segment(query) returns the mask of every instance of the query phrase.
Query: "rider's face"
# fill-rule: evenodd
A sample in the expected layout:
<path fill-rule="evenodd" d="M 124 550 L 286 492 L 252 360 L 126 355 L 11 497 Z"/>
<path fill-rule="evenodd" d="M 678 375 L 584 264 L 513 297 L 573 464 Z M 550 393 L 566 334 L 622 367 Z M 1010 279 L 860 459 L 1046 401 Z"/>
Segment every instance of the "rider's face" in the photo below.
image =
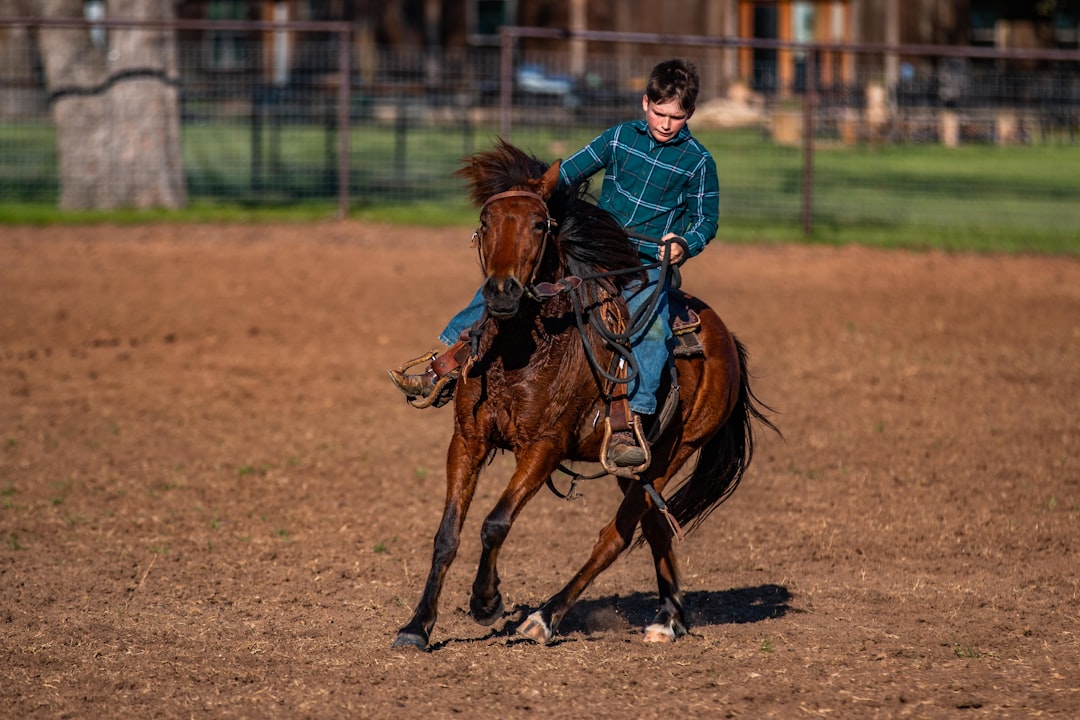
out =
<path fill-rule="evenodd" d="M 646 94 L 642 99 L 642 106 L 645 113 L 649 132 L 656 141 L 663 143 L 672 140 L 686 124 L 693 113 L 684 111 L 679 101 L 675 100 L 659 103 L 650 101 Z"/>

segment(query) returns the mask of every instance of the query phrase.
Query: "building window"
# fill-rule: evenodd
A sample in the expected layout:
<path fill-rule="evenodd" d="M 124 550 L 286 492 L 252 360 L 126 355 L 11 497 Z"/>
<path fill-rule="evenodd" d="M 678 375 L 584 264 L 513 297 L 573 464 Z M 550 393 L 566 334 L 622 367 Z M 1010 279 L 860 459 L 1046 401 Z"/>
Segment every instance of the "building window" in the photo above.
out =
<path fill-rule="evenodd" d="M 996 41 L 995 29 L 998 18 L 998 11 L 996 3 L 974 0 L 970 9 L 971 30 L 971 40 L 973 45 L 982 46 L 993 46 Z"/>
<path fill-rule="evenodd" d="M 505 25 L 512 25 L 516 23 L 516 0 L 473 0 L 469 5 L 470 14 L 469 19 L 469 30 L 471 39 L 474 44 L 499 44 L 499 28 Z"/>
<path fill-rule="evenodd" d="M 1080 6 L 1069 9 L 1063 8 L 1054 16 L 1054 40 L 1058 47 L 1065 49 L 1077 49 L 1080 45 Z"/>
<path fill-rule="evenodd" d="M 207 36 L 208 49 L 207 58 L 209 67 L 218 70 L 241 70 L 246 68 L 245 37 L 243 32 L 231 30 L 209 32 Z M 222 21 L 246 19 L 245 3 L 239 0 L 214 0 L 209 4 L 208 13 L 209 19 Z"/>

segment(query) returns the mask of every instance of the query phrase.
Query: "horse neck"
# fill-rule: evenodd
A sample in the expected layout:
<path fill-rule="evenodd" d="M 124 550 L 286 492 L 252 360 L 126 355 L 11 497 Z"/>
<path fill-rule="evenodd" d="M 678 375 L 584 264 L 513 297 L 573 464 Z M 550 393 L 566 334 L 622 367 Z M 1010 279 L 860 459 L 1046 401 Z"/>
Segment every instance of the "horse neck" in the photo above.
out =
<path fill-rule="evenodd" d="M 580 352 L 581 343 L 575 322 L 573 308 L 568 297 L 562 295 L 547 299 L 540 303 L 532 302 L 511 319 L 490 321 L 486 329 L 484 345 L 488 348 L 498 348 L 501 353 L 517 352 L 522 348 L 532 348 L 528 364 L 535 367 L 563 362 L 563 352 Z"/>

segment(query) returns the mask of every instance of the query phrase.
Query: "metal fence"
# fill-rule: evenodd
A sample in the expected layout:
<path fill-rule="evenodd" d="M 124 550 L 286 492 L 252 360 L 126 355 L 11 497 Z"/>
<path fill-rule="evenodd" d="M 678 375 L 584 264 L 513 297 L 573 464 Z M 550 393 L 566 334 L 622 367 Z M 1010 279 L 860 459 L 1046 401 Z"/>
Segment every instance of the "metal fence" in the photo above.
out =
<path fill-rule="evenodd" d="M 264 206 L 301 203 L 337 204 L 338 209 L 459 198 L 462 190 L 452 175 L 463 157 L 503 135 L 550 161 L 574 151 L 611 123 L 639 116 L 641 94 L 648 69 L 675 45 L 706 74 L 718 72 L 717 53 L 751 53 L 755 70 L 746 82 L 727 82 L 722 97 L 702 97 L 690 127 L 716 157 L 721 177 L 721 212 L 726 226 L 785 225 L 813 229 L 905 227 L 957 233 L 1029 230 L 1036 235 L 1069 236 L 1080 226 L 1080 52 L 1003 53 L 984 48 L 821 46 L 715 38 L 556 32 L 532 28 L 504 28 L 502 46 L 448 49 L 437 54 L 360 44 L 344 23 L 222 23 L 176 21 L 158 24 L 174 34 L 177 60 L 162 76 L 177 89 L 183 183 L 189 202 Z M 45 19 L 0 20 L 0 204 L 58 202 L 65 179 L 57 140 L 57 108 L 66 98 L 50 83 L 37 37 Z M 588 40 L 584 73 L 571 73 L 569 52 L 524 50 L 526 35 Z M 143 23 L 66 21 L 65 33 L 132 31 Z M 87 118 L 86 143 L 102 131 L 100 118 Z M 604 53 L 607 42 L 632 47 L 632 52 Z M 886 83 L 890 63 L 899 68 L 895 82 Z M 785 61 L 795 68 L 786 75 L 776 69 Z"/>

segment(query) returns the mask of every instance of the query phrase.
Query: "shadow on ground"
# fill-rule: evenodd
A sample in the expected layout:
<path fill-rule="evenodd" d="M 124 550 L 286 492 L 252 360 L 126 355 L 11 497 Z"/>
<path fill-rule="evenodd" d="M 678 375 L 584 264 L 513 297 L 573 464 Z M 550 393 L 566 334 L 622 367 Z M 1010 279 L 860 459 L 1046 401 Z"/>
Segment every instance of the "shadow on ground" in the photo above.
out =
<path fill-rule="evenodd" d="M 772 584 L 718 591 L 695 591 L 684 594 L 684 605 L 691 633 L 697 628 L 720 625 L 756 623 L 768 619 L 782 617 L 791 610 L 789 603 L 793 596 L 785 586 Z M 657 597 L 655 593 L 637 592 L 627 596 L 615 595 L 579 601 L 570 611 L 559 626 L 554 643 L 572 641 L 575 636 L 614 632 L 630 632 L 644 629 L 652 620 L 657 610 Z M 518 604 L 504 615 L 504 622 L 481 636 L 470 638 L 448 638 L 430 646 L 432 652 L 452 644 L 482 642 L 498 638 L 514 639 L 517 627 L 536 608 Z M 521 638 L 520 642 L 532 642 Z"/>
<path fill-rule="evenodd" d="M 782 617 L 790 610 L 791 593 L 783 585 L 767 584 L 753 587 L 739 588 L 722 591 L 695 591 L 684 594 L 684 606 L 691 629 L 705 626 L 754 623 L 767 619 Z M 586 634 L 613 629 L 619 625 L 644 628 L 651 622 L 657 610 L 657 597 L 655 593 L 637 592 L 626 596 L 615 596 L 579 601 L 570 611 L 559 627 L 560 634 L 582 633 Z"/>

